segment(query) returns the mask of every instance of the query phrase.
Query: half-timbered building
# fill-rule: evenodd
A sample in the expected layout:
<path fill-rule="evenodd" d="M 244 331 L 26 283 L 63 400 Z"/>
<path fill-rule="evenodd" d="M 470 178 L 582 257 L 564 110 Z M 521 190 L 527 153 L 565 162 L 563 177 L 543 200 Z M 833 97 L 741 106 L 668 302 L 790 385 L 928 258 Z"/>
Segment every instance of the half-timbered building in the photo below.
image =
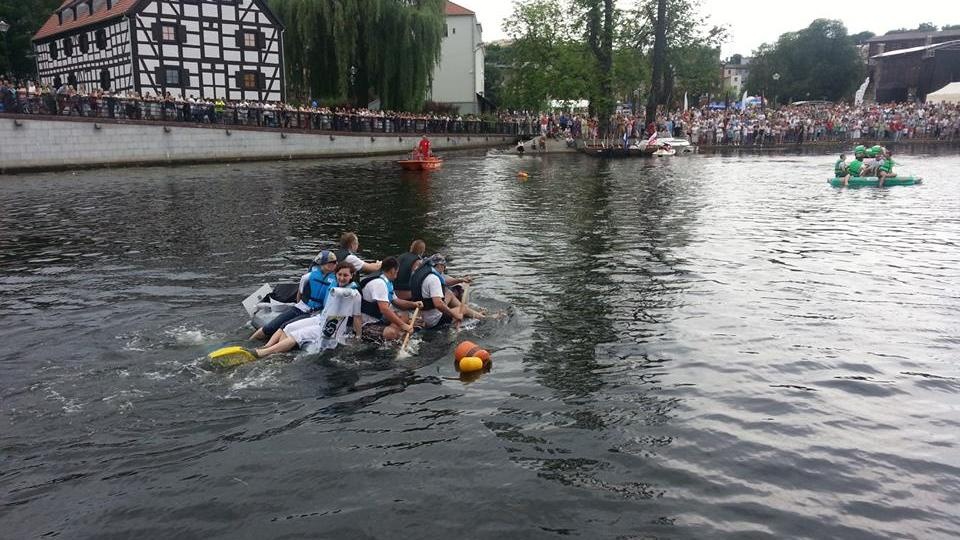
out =
<path fill-rule="evenodd" d="M 87 91 L 98 88 L 115 92 L 134 91 L 142 95 L 170 92 L 173 96 L 258 101 L 282 101 L 285 96 L 283 69 L 282 25 L 263 0 L 65 0 L 33 38 L 40 82 L 58 87 L 65 83 Z"/>

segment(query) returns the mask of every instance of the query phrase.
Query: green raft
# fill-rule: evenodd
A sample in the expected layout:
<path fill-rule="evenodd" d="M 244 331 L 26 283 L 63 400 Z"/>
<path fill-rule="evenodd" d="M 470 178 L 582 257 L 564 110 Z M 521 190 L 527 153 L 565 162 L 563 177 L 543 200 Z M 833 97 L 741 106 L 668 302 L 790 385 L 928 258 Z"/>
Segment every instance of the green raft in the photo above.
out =
<path fill-rule="evenodd" d="M 921 184 L 923 178 L 911 176 L 899 177 L 887 178 L 884 182 L 884 187 L 893 186 L 905 186 Z M 876 177 L 851 177 L 848 182 L 848 187 L 877 187 L 879 184 L 879 179 Z M 834 187 L 841 187 L 843 184 L 843 178 L 833 178 L 827 181 Z"/>

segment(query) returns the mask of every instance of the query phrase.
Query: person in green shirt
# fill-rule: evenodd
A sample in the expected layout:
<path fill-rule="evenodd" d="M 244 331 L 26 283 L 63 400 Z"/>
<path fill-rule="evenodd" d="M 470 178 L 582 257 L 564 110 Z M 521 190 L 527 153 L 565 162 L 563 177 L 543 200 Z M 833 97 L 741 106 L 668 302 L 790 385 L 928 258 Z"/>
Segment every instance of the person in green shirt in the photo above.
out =
<path fill-rule="evenodd" d="M 878 186 L 883 188 L 884 180 L 887 178 L 895 178 L 897 175 L 892 171 L 895 164 L 892 158 L 892 151 L 888 149 L 884 151 L 883 162 L 878 169 L 878 175 L 879 179 Z"/>
<path fill-rule="evenodd" d="M 842 186 L 847 188 L 848 182 L 850 177 L 860 177 L 863 171 L 864 165 L 863 161 L 863 157 L 858 157 L 848 165 L 847 170 L 847 174 L 843 177 L 843 181 Z"/>
<path fill-rule="evenodd" d="M 835 164 L 835 178 L 844 178 L 847 174 L 847 167 L 845 154 L 840 154 L 838 160 Z"/>

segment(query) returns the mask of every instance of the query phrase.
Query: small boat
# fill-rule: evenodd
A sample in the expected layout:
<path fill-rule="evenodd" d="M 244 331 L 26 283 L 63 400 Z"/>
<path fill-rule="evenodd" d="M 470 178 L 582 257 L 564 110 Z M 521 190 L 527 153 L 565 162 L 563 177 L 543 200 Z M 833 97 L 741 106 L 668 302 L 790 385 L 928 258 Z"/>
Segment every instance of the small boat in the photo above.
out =
<path fill-rule="evenodd" d="M 414 159 L 398 160 L 397 162 L 404 170 L 411 171 L 431 171 L 439 169 L 443 165 L 443 161 L 440 157 L 432 156 L 425 159 Z"/>
<path fill-rule="evenodd" d="M 884 180 L 884 187 L 893 186 L 906 186 L 922 184 L 922 178 L 918 177 L 909 176 L 899 177 L 888 178 Z M 879 187 L 879 178 L 875 177 L 851 177 L 848 182 L 847 187 Z M 827 181 L 834 187 L 843 187 L 843 178 L 833 178 Z"/>

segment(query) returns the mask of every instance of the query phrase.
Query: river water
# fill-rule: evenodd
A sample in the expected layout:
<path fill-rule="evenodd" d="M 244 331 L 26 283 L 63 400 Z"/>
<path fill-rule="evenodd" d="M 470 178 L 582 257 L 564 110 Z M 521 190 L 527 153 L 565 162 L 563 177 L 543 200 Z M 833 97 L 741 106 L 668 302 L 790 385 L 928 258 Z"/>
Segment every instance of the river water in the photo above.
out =
<path fill-rule="evenodd" d="M 86 538 L 946 538 L 960 535 L 960 192 L 956 187 L 957 155 L 899 155 L 902 171 L 925 176 L 924 186 L 845 190 L 826 186 L 833 155 L 699 155 L 657 160 L 598 161 L 582 156 L 520 157 L 494 154 L 450 156 L 443 170 L 428 177 L 400 174 L 388 159 L 103 170 L 0 177 L 0 399 L 0 538 Z M 205 369 L 205 353 L 249 334 L 239 302 L 262 283 L 297 279 L 309 259 L 346 229 L 358 231 L 362 253 L 373 259 L 401 252 L 415 236 L 449 255 L 452 273 L 477 275 L 474 301 L 509 317 L 464 331 L 417 338 L 417 354 L 393 363 L 391 351 L 359 348 L 325 355 L 288 354 L 225 372 Z M 450 357 L 457 338 L 478 341 L 494 352 L 494 369 L 473 382 L 458 379 Z"/>

